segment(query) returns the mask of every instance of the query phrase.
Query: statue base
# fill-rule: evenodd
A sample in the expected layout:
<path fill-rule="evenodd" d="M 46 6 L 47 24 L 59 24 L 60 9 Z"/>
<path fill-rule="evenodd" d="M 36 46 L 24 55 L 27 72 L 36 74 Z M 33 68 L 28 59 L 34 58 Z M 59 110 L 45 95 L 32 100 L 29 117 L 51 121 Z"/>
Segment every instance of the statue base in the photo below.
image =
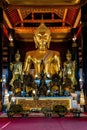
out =
<path fill-rule="evenodd" d="M 53 108 L 54 105 L 59 105 L 57 104 L 62 105 L 63 105 L 67 107 L 67 109 L 71 109 L 72 107 L 72 97 L 70 96 L 68 97 L 41 97 L 37 100 L 33 100 L 35 99 L 32 97 L 14 97 L 15 99 L 15 103 L 17 104 L 21 104 L 22 105 L 24 110 L 28 110 L 37 109 L 41 110 L 43 107 L 52 108 Z"/>

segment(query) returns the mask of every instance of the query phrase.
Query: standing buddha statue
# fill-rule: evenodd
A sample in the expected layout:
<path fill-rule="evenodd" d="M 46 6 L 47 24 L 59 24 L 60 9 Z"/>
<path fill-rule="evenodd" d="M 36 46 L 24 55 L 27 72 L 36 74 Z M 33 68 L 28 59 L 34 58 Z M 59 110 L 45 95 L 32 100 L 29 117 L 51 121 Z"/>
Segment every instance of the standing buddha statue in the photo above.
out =
<path fill-rule="evenodd" d="M 66 56 L 66 61 L 64 63 L 64 68 L 63 75 L 64 79 L 67 79 L 66 83 L 68 80 L 68 84 L 69 83 L 68 79 L 70 79 L 71 83 L 71 85 L 70 85 L 73 90 L 74 87 L 77 83 L 75 74 L 76 70 L 76 62 L 74 61 L 72 61 L 72 56 L 69 50 L 68 49 Z"/>
<path fill-rule="evenodd" d="M 14 81 L 20 79 L 18 78 L 22 79 L 22 62 L 20 60 L 20 55 L 18 50 L 17 53 L 15 55 L 15 62 L 13 64 L 11 61 L 10 65 L 10 69 L 12 72 L 12 78 L 9 84 L 10 84 L 10 87 L 11 85 L 14 89 Z"/>

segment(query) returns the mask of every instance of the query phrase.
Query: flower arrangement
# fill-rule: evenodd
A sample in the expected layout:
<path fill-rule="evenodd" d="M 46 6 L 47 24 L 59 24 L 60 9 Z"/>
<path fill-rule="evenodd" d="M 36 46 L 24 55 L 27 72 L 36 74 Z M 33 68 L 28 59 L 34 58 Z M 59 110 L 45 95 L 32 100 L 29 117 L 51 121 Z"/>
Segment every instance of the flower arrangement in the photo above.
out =
<path fill-rule="evenodd" d="M 67 110 L 66 106 L 62 105 L 56 105 L 54 106 L 53 107 L 53 111 L 59 115 L 59 117 L 63 117 L 67 114 L 68 110 Z"/>
<path fill-rule="evenodd" d="M 73 108 L 69 111 L 73 114 L 74 117 L 80 117 L 81 110 L 77 108 Z"/>
<path fill-rule="evenodd" d="M 53 112 L 51 108 L 43 107 L 41 111 L 42 111 L 42 112 L 45 116 L 46 117 L 51 117 L 52 113 Z"/>
<path fill-rule="evenodd" d="M 81 110 L 77 108 L 72 108 L 70 111 L 73 113 L 81 112 Z"/>

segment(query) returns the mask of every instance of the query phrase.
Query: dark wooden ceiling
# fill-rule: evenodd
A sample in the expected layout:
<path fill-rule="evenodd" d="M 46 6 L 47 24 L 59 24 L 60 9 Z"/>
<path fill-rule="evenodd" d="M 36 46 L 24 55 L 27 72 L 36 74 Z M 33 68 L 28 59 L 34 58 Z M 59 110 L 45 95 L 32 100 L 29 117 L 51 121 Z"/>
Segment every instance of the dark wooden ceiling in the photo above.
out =
<path fill-rule="evenodd" d="M 33 41 L 33 37 L 35 29 L 39 26 L 41 22 L 44 22 L 49 29 L 50 29 L 52 37 L 52 41 L 54 42 L 58 42 L 62 41 L 69 40 L 72 38 L 72 29 L 78 28 L 76 33 L 78 33 L 79 27 L 81 23 L 81 6 L 83 6 L 87 1 L 87 0 L 53 0 L 39 0 L 35 1 L 37 0 L 25 0 L 27 1 L 21 0 L 5 0 L 6 4 L 6 6 L 3 12 L 4 23 L 5 27 L 4 28 L 10 29 L 14 29 L 15 31 L 15 39 L 18 40 L 22 41 L 29 42 Z"/>

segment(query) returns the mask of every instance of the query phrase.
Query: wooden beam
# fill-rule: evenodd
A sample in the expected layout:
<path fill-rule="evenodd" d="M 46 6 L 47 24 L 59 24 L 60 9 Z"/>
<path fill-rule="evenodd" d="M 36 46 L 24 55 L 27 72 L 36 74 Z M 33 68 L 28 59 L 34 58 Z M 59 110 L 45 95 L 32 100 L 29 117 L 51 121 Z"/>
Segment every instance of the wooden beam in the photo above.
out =
<path fill-rule="evenodd" d="M 47 0 L 49 1 L 43 0 L 38 1 L 40 0 L 35 1 L 37 0 L 25 0 L 27 1 L 23 0 L 7 0 L 9 5 L 20 6 L 31 6 L 29 7 L 34 6 L 32 7 L 40 6 L 41 7 L 46 6 L 50 6 L 48 7 L 52 6 L 56 7 L 54 6 L 58 7 L 62 7 L 73 6 L 80 6 L 85 3 L 87 2 L 86 0 L 52 0 L 54 1 Z"/>
<path fill-rule="evenodd" d="M 17 9 L 21 22 L 21 26 L 23 27 L 23 19 L 20 9 Z"/>
<path fill-rule="evenodd" d="M 81 8 L 78 13 L 78 15 L 73 26 L 73 28 L 76 28 L 79 23 L 81 20 Z"/>
<path fill-rule="evenodd" d="M 35 34 L 34 33 L 37 28 L 38 27 L 14 27 L 15 33 L 24 34 L 29 34 L 27 33 L 31 34 Z M 55 33 L 53 34 L 58 33 L 70 33 L 71 31 L 71 27 L 67 27 L 65 26 L 63 27 L 47 27 L 50 29 L 51 33 Z"/>
<path fill-rule="evenodd" d="M 65 20 L 67 13 L 68 9 L 65 9 L 63 19 L 63 21 L 66 21 Z M 63 26 L 65 26 L 65 22 L 64 22 L 63 23 Z"/>
<path fill-rule="evenodd" d="M 4 10 L 3 11 L 3 17 L 7 24 L 9 28 L 13 28 L 12 25 L 9 20 Z"/>
<path fill-rule="evenodd" d="M 56 22 L 59 23 L 64 21 L 61 19 L 43 19 L 43 22 L 46 23 L 51 23 Z M 31 20 L 23 20 L 23 23 L 41 23 L 42 19 L 41 20 L 37 20 L 33 19 Z"/>

